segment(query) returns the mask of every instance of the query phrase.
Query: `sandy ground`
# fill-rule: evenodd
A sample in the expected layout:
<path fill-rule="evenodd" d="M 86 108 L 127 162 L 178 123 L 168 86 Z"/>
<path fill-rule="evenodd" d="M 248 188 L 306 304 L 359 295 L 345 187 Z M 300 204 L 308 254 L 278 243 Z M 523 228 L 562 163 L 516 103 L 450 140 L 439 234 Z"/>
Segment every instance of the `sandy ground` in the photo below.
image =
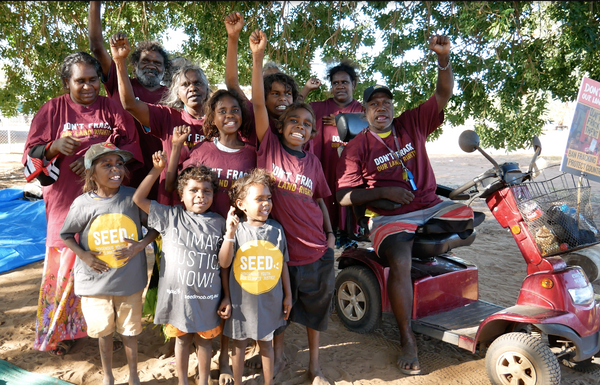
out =
<path fill-rule="evenodd" d="M 320 354 L 323 371 L 330 381 L 337 384 L 488 384 L 484 358 L 443 342 L 418 334 L 418 344 L 423 375 L 415 377 L 404 376 L 395 366 L 395 357 L 401 352 L 398 331 L 390 315 L 385 316 L 381 326 L 374 333 L 362 335 L 347 331 L 336 314 L 333 314 L 327 331 L 322 333 Z M 46 374 L 77 384 L 95 384 L 101 382 L 101 365 L 96 341 L 88 338 L 80 340 L 69 355 L 59 358 L 32 349 L 38 292 L 42 271 L 42 261 L 0 275 L 1 296 L 0 307 L 0 357 L 26 370 Z M 480 299 L 510 307 L 516 301 L 521 283 L 525 275 L 525 264 L 510 234 L 498 225 L 483 202 L 474 202 L 473 208 L 487 213 L 487 219 L 478 229 L 478 236 L 472 246 L 455 250 L 456 255 L 475 264 L 479 267 Z M 176 384 L 174 358 L 157 359 L 154 354 L 162 344 L 158 330 L 149 325 L 139 338 L 139 372 L 143 384 Z M 487 161 L 479 154 L 431 154 L 431 160 L 439 182 L 455 188 L 490 167 Z M 276 382 L 286 384 L 309 384 L 305 369 L 308 362 L 308 348 L 305 330 L 298 325 L 291 325 L 286 334 L 286 355 L 291 365 L 277 377 Z M 0 171 L 0 188 L 22 185 L 20 156 L 4 156 Z M 600 372 L 583 374 L 561 366 L 563 384 L 600 384 Z M 121 351 L 115 355 L 114 364 L 117 383 L 126 383 L 127 373 L 125 354 Z M 497 155 L 497 161 L 517 161 L 523 166 L 528 164 L 529 155 Z M 247 372 L 246 384 L 262 384 L 260 373 Z M 600 185 L 593 183 L 594 201 L 600 202 Z M 550 163 L 558 163 L 559 157 L 547 158 Z M 197 363 L 191 354 L 191 368 Z M 461 152 L 452 141 L 456 153 Z M 595 203 L 597 218 L 599 206 Z"/>

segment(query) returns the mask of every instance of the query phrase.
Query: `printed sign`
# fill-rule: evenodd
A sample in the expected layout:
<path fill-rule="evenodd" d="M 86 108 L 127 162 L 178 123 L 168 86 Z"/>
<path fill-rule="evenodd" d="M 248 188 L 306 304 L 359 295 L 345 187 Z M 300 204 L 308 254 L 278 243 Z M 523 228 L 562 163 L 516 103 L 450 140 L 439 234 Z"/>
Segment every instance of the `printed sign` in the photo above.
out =
<path fill-rule="evenodd" d="M 578 98 L 570 130 L 566 148 L 561 165 L 561 171 L 567 172 L 578 176 L 582 175 L 589 179 L 600 182 L 599 144 L 600 128 L 600 82 L 584 77 L 579 91 Z"/>
<path fill-rule="evenodd" d="M 233 270 L 236 281 L 239 283 L 243 290 L 256 295 L 267 292 L 275 287 L 281 275 L 283 264 L 283 256 L 281 252 L 275 245 L 270 242 L 262 240 L 247 241 L 237 252 L 233 264 Z"/>

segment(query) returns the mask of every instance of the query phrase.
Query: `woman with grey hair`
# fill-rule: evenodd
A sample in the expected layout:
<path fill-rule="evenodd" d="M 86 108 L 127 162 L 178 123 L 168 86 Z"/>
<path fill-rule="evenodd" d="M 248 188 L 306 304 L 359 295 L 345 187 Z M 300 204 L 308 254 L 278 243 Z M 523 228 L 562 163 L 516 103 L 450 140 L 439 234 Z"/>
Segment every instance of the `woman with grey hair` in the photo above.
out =
<path fill-rule="evenodd" d="M 163 146 L 163 150 L 167 152 L 167 159 L 170 159 L 172 147 L 172 137 L 174 127 L 186 125 L 190 127 L 190 133 L 182 152 L 187 151 L 195 144 L 203 139 L 204 105 L 211 93 L 206 76 L 202 69 L 192 64 L 185 64 L 174 73 L 169 90 L 157 105 L 145 103 L 135 98 L 127 73 L 127 65 L 126 60 L 131 48 L 126 36 L 122 34 L 116 34 L 110 40 L 112 55 L 116 65 L 121 102 L 124 108 L 145 127 L 148 133 L 161 139 Z M 161 175 L 159 181 L 158 202 L 167 205 L 173 205 L 180 201 L 176 192 L 167 192 L 165 187 L 166 177 L 166 168 Z"/>

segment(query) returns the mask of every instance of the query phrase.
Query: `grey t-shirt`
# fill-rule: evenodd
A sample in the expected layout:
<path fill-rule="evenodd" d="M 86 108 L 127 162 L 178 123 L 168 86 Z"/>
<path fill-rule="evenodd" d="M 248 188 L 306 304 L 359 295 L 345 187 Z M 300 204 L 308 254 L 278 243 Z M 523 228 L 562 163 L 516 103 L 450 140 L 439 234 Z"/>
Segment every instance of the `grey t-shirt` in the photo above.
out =
<path fill-rule="evenodd" d="M 260 227 L 251 226 L 246 222 L 241 222 L 237 228 L 234 240 L 235 255 L 231 267 L 229 284 L 232 307 L 232 315 L 226 322 L 224 331 L 225 335 L 237 340 L 249 338 L 257 340 L 262 339 L 279 327 L 285 324 L 283 309 L 283 299 L 284 295 L 281 277 L 284 262 L 289 260 L 286 241 L 283 228 L 276 220 L 268 219 L 264 225 Z"/>
<path fill-rule="evenodd" d="M 126 246 L 125 238 L 141 240 L 143 236 L 141 225 L 146 225 L 147 215 L 133 202 L 132 197 L 135 189 L 122 185 L 115 196 L 105 199 L 93 198 L 91 193 L 85 193 L 76 198 L 71 205 L 60 232 L 62 240 L 79 235 L 78 244 L 85 250 L 103 252 L 97 257 L 108 263 L 111 268 L 108 272 L 97 273 L 79 258 L 76 258 L 74 269 L 74 290 L 76 295 L 81 296 L 106 295 L 123 296 L 129 296 L 145 288 L 147 281 L 147 265 L 145 251 L 141 251 L 124 266 L 118 267 L 114 259 L 112 252 L 116 249 Z"/>
<path fill-rule="evenodd" d="M 218 260 L 218 252 L 225 229 L 225 219 L 218 214 L 210 212 L 198 214 L 188 211 L 182 206 L 168 206 L 152 201 L 150 208 L 148 222 L 150 226 L 160 232 L 163 238 L 156 311 L 154 324 L 170 324 L 187 333 L 195 333 L 210 330 L 219 325 L 220 319 L 217 312 L 221 297 L 221 289 L 220 268 Z"/>

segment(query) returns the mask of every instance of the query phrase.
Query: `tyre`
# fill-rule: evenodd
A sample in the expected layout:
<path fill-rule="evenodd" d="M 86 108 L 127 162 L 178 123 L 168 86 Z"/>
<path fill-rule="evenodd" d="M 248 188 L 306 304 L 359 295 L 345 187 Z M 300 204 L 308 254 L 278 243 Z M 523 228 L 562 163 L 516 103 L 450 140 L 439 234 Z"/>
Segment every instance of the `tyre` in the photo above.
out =
<path fill-rule="evenodd" d="M 535 336 L 523 333 L 508 333 L 497 338 L 490 346 L 486 355 L 486 369 L 490 380 L 493 384 L 500 385 L 516 384 L 529 385 L 559 385 L 561 381 L 561 370 L 557 359 L 548 346 Z"/>
<path fill-rule="evenodd" d="M 343 269 L 338 275 L 336 279 L 336 286 L 335 303 L 336 311 L 342 322 L 346 327 L 352 331 L 359 333 L 368 333 L 373 331 L 380 322 L 382 310 L 380 289 L 378 281 L 374 273 L 368 267 L 355 265 Z"/>

